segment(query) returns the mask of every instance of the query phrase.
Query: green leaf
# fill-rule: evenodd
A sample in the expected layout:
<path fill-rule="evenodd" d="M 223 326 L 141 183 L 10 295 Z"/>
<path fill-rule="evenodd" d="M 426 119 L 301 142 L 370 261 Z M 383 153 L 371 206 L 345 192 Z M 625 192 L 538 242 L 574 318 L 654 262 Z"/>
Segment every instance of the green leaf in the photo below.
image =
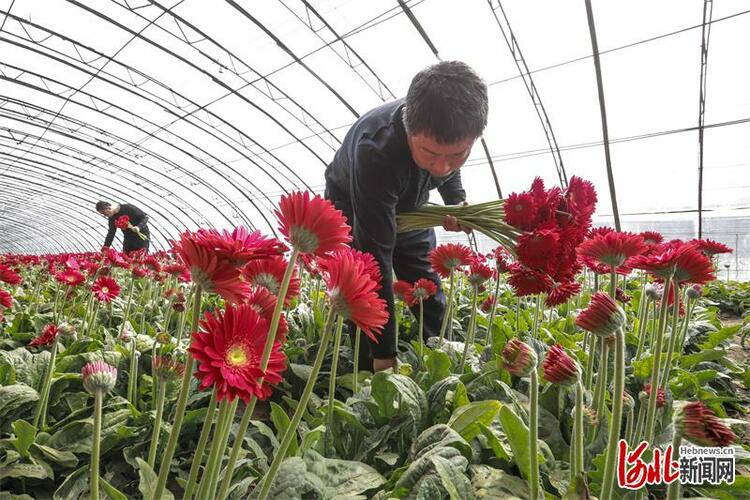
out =
<path fill-rule="evenodd" d="M 515 461 L 524 478 L 528 478 L 530 467 L 529 430 L 525 423 L 507 406 L 503 405 L 500 409 L 499 414 L 499 418 L 509 442 L 513 455 Z M 544 454 L 538 453 L 540 464 L 544 462 Z"/>
<path fill-rule="evenodd" d="M 493 420 L 503 404 L 496 400 L 486 400 L 484 401 L 476 401 L 460 407 L 454 411 L 448 423 L 448 425 L 458 432 L 465 440 L 470 441 L 475 437 L 480 434 L 481 430 L 478 424 L 489 425 Z"/>
<path fill-rule="evenodd" d="M 146 461 L 139 457 L 135 459 L 138 465 L 139 481 L 138 488 L 144 499 L 153 500 L 158 479 L 156 474 Z M 162 495 L 161 500 L 173 500 L 174 498 L 171 492 L 166 487 Z"/>
<path fill-rule="evenodd" d="M 713 349 L 720 345 L 723 342 L 731 338 L 742 328 L 742 324 L 737 324 L 737 325 L 726 327 L 714 332 L 709 333 L 707 340 L 699 345 L 700 349 L 704 350 Z"/>
<path fill-rule="evenodd" d="M 300 451 L 303 453 L 308 450 L 312 450 L 323 435 L 325 431 L 325 426 L 321 425 L 315 428 L 308 431 L 304 436 L 302 442 L 300 446 Z"/>
<path fill-rule="evenodd" d="M 11 440 L 15 448 L 22 457 L 27 458 L 29 457 L 29 451 L 36 438 L 37 429 L 24 420 L 15 420 L 12 425 L 14 430 L 15 438 Z"/>
<path fill-rule="evenodd" d="M 461 500 L 466 497 L 467 491 L 471 496 L 471 490 L 469 481 L 465 474 L 461 470 L 454 467 L 453 464 L 446 459 L 438 455 L 433 455 L 431 459 L 440 478 L 443 486 L 448 493 L 451 500 Z"/>
<path fill-rule="evenodd" d="M 450 369 L 451 365 L 450 357 L 444 352 L 435 350 L 429 354 L 426 361 L 426 365 L 429 378 L 428 387 L 445 378 L 451 375 Z"/>
<path fill-rule="evenodd" d="M 497 458 L 503 460 L 510 461 L 511 457 L 503 444 L 491 428 L 481 423 L 478 423 L 482 435 L 486 438 L 487 443 Z"/>
<path fill-rule="evenodd" d="M 278 440 L 280 441 L 288 428 L 290 424 L 290 419 L 281 406 L 273 402 L 270 403 L 271 409 L 271 418 L 275 428 L 276 428 L 276 435 Z M 298 455 L 298 445 L 296 429 L 285 457 L 294 456 Z"/>
<path fill-rule="evenodd" d="M 7 478 L 21 478 L 44 479 L 48 477 L 48 474 L 46 469 L 40 465 L 36 464 L 16 463 L 0 467 L 0 480 Z"/>
<path fill-rule="evenodd" d="M 409 457 L 412 461 L 419 458 L 425 454 L 436 448 L 445 447 L 451 447 L 457 449 L 465 457 L 469 460 L 472 458 L 472 449 L 470 444 L 455 430 L 444 424 L 437 424 L 422 432 L 415 441 L 411 445 Z"/>
<path fill-rule="evenodd" d="M 680 356 L 679 365 L 687 369 L 688 369 L 701 362 L 718 360 L 726 356 L 726 350 L 721 348 L 715 348 L 713 349 L 707 349 L 694 354 Z"/>
<path fill-rule="evenodd" d="M 91 339 L 81 339 L 75 341 L 71 344 L 63 351 L 58 354 L 57 359 L 59 360 L 69 356 L 86 352 L 102 351 L 103 345 L 99 340 Z"/>
<path fill-rule="evenodd" d="M 324 485 L 325 498 L 330 498 L 340 495 L 358 495 L 377 488 L 385 483 L 385 478 L 373 468 L 361 462 L 326 458 L 312 450 L 305 453 L 303 458 L 308 472 L 321 479 Z"/>
<path fill-rule="evenodd" d="M 81 467 L 67 477 L 55 492 L 53 496 L 54 500 L 75 500 L 81 498 L 81 496 L 89 490 L 89 474 L 90 468 L 88 464 Z"/>
<path fill-rule="evenodd" d="M 472 465 L 470 468 L 474 493 L 477 499 L 485 499 L 524 500 L 530 497 L 527 481 L 499 469 L 495 469 L 485 465 Z"/>
<path fill-rule="evenodd" d="M 40 456 L 46 461 L 61 467 L 72 468 L 78 464 L 78 459 L 71 451 L 61 451 L 45 445 L 34 443 L 31 450 Z"/>
<path fill-rule="evenodd" d="M 38 393 L 31 387 L 22 383 L 18 383 L 13 385 L 0 387 L 0 421 L 6 420 L 7 422 L 11 422 L 13 417 L 25 412 L 35 402 L 39 399 Z"/>
<path fill-rule="evenodd" d="M 100 477 L 100 485 L 106 496 L 112 500 L 128 500 L 128 497 L 104 479 L 105 478 Z"/>
<path fill-rule="evenodd" d="M 470 400 L 467 393 L 466 387 L 460 380 L 456 387 L 453 399 L 452 409 L 455 410 L 460 407 L 469 404 Z"/>

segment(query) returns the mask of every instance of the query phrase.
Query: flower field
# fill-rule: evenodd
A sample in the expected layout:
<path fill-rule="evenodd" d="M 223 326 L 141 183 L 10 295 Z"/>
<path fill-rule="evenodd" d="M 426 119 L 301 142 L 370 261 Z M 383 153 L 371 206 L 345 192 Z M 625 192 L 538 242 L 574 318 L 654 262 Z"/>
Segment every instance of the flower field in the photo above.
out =
<path fill-rule="evenodd" d="M 162 498 L 361 499 L 415 498 L 678 498 L 682 496 L 727 499 L 750 497 L 746 419 L 750 369 L 730 354 L 748 327 L 723 325 L 720 313 L 743 314 L 747 309 L 747 287 L 718 284 L 712 255 L 732 250 L 711 240 L 666 241 L 657 233 L 634 234 L 590 226 L 597 196 L 588 182 L 573 177 L 565 192 L 536 181 L 529 191 L 511 194 L 490 217 L 470 212 L 475 231 L 486 227 L 505 245 L 486 255 L 456 242 L 439 246 L 429 255 L 448 301 L 439 336 L 423 339 L 423 302 L 437 295 L 438 284 L 426 279 L 395 283 L 398 368 L 374 373 L 360 369 L 359 351 L 368 338 L 376 342 L 388 318 L 378 265 L 371 256 L 349 248 L 351 234 L 342 214 L 321 197 L 297 192 L 283 196 L 276 212 L 280 239 L 243 229 L 185 231 L 167 252 L 122 254 L 110 249 L 97 254 L 0 255 L 0 499 Z M 650 446 L 642 460 L 654 464 L 657 449 L 685 445 L 733 447 L 736 464 L 733 483 L 692 485 L 661 481 L 637 484 L 637 474 L 625 474 L 620 439 L 631 452 L 643 440 Z M 433 224 L 430 213 L 406 219 L 412 229 Z M 624 489 L 618 477 L 637 487 Z"/>

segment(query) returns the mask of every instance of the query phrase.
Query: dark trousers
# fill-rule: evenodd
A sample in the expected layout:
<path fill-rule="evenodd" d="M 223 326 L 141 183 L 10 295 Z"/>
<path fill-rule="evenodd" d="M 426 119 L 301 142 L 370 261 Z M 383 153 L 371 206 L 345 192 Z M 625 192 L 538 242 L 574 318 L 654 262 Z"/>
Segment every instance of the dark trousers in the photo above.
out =
<path fill-rule="evenodd" d="M 123 242 L 123 252 L 129 252 L 141 250 L 147 253 L 150 245 L 150 233 L 147 225 L 143 224 L 139 228 L 142 234 L 149 239 L 141 239 L 137 234 L 132 231 L 124 231 Z"/>

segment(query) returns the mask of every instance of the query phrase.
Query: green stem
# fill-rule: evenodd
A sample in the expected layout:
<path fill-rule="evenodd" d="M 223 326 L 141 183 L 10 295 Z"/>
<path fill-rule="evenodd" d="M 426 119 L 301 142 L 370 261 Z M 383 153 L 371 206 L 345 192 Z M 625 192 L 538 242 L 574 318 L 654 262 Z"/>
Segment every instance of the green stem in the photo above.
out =
<path fill-rule="evenodd" d="M 516 333 L 518 334 L 520 331 L 520 309 L 521 297 L 517 295 L 516 300 Z"/>
<path fill-rule="evenodd" d="M 31 315 L 32 317 L 36 316 L 38 310 L 39 296 L 39 291 L 43 280 L 42 280 L 41 276 L 37 276 L 37 281 L 36 279 L 35 287 L 33 293 L 33 304 L 31 308 Z"/>
<path fill-rule="evenodd" d="M 394 302 L 394 308 L 393 306 L 394 314 L 394 329 L 396 352 L 398 352 L 398 348 L 400 328 L 400 309 L 398 303 Z"/>
<path fill-rule="evenodd" d="M 681 483 L 679 477 L 668 485 L 667 494 L 667 500 L 676 500 L 681 497 Z M 679 449 L 682 439 L 682 434 L 675 428 L 671 445 L 672 445 L 672 460 L 679 462 Z"/>
<path fill-rule="evenodd" d="M 129 374 L 128 383 L 128 399 L 133 406 L 137 407 L 137 383 L 138 361 L 136 345 L 136 337 L 134 334 L 131 339 L 130 352 Z"/>
<path fill-rule="evenodd" d="M 601 499 L 610 499 L 612 496 L 616 472 L 615 470 L 617 455 L 617 444 L 619 440 L 621 430 L 623 407 L 623 397 L 625 382 L 625 363 L 624 358 L 625 344 L 623 328 L 619 328 L 615 334 L 614 388 L 613 393 L 612 411 L 609 426 L 609 434 L 607 444 L 605 467 L 604 472 Z"/>
<path fill-rule="evenodd" d="M 677 345 L 680 347 L 680 355 L 684 348 L 687 332 L 689 327 L 689 323 L 693 313 L 696 302 L 696 299 L 690 299 L 685 317 L 680 330 L 680 335 L 679 340 Z"/>
<path fill-rule="evenodd" d="M 653 354 L 653 361 L 651 377 L 651 390 L 648 401 L 644 437 L 646 441 L 651 442 L 653 439 L 655 425 L 656 409 L 656 405 L 658 390 L 658 378 L 660 373 L 662 345 L 666 322 L 668 307 L 668 297 L 669 287 L 671 279 L 671 274 L 664 282 L 664 286 L 660 304 L 658 331 L 654 332 L 655 336 L 652 352 Z M 679 300 L 674 300 L 674 314 L 678 314 Z"/>
<path fill-rule="evenodd" d="M 56 337 L 52 344 L 50 360 L 46 369 L 40 392 L 41 396 L 37 404 L 33 423 L 34 427 L 40 430 L 44 429 L 46 426 L 46 417 L 49 398 L 55 367 L 56 355 L 58 347 L 58 338 Z"/>
<path fill-rule="evenodd" d="M 584 472 L 584 440 L 583 411 L 584 389 L 580 379 L 576 382 L 576 401 L 575 414 L 576 424 L 579 431 L 576 433 L 575 442 L 575 451 L 576 468 L 580 474 Z"/>
<path fill-rule="evenodd" d="M 539 499 L 539 484 L 540 482 L 538 456 L 538 382 L 537 369 L 535 368 L 531 371 L 530 378 L 530 393 L 529 430 L 529 448 L 530 452 L 529 461 L 529 481 L 530 499 L 535 500 Z"/>
<path fill-rule="evenodd" d="M 494 336 L 492 330 L 493 323 L 495 318 L 498 299 L 500 284 L 500 276 L 498 271 L 498 277 L 497 277 L 494 291 L 493 300 L 491 307 L 490 313 L 488 319 L 487 334 L 487 338 L 485 344 L 489 343 L 491 350 L 494 348 Z"/>
<path fill-rule="evenodd" d="M 639 397 L 639 409 L 635 427 L 634 431 L 632 435 L 628 436 L 628 443 L 636 445 L 640 442 L 642 434 L 645 421 L 646 410 L 646 406 L 645 402 L 641 402 Z"/>
<path fill-rule="evenodd" d="M 222 461 L 227 444 L 227 439 L 239 400 L 237 397 L 230 404 L 226 399 L 221 403 L 215 431 L 215 438 L 211 448 L 208 462 L 208 466 L 204 474 L 199 493 L 198 498 L 215 498 L 215 494 Z"/>
<path fill-rule="evenodd" d="M 353 384 L 353 392 L 355 395 L 358 391 L 358 385 L 359 363 L 359 358 L 361 339 L 361 331 L 359 327 L 356 327 L 355 335 L 355 339 L 353 359 L 354 366 L 353 373 L 354 371 Z"/>
<path fill-rule="evenodd" d="M 233 468 L 238 458 L 242 447 L 241 445 L 247 430 L 249 426 L 254 409 L 257 402 L 257 398 L 253 398 L 249 404 L 245 408 L 231 452 L 228 460 L 228 464 L 225 470 L 225 474 L 222 480 L 217 498 L 222 499 L 226 498 L 231 483 L 233 472 Z M 233 467 L 230 468 L 230 463 Z"/>
<path fill-rule="evenodd" d="M 326 415 L 326 442 L 329 443 L 333 442 L 333 431 L 334 411 L 337 369 L 343 324 L 343 316 L 339 315 L 337 323 L 333 346 L 331 367 L 329 379 L 329 393 L 327 410 Z"/>
<path fill-rule="evenodd" d="M 464 374 L 465 362 L 468 355 L 469 346 L 473 344 L 474 340 L 476 317 L 477 308 L 478 286 L 474 284 L 472 295 L 472 303 L 471 314 L 468 329 L 467 336 L 465 340 L 463 353 L 458 371 L 459 374 Z"/>
<path fill-rule="evenodd" d="M 641 295 L 641 300 L 639 306 L 638 343 L 639 341 L 634 360 L 635 359 L 640 359 L 641 354 L 645 345 L 645 340 L 647 331 L 646 326 L 648 322 L 649 299 L 643 292 Z"/>
<path fill-rule="evenodd" d="M 166 382 L 161 379 L 156 379 L 157 383 L 156 388 L 156 397 L 155 401 L 156 413 L 153 432 L 148 455 L 148 463 L 151 468 L 154 468 L 160 435 L 160 431 L 162 422 L 165 396 Z"/>
<path fill-rule="evenodd" d="M 666 390 L 667 385 L 671 368 L 672 357 L 675 349 L 677 338 L 681 335 L 678 331 L 679 315 L 680 289 L 675 281 L 674 285 L 675 291 L 675 295 L 674 299 L 676 304 L 678 304 L 675 315 L 673 313 L 672 321 L 669 346 L 668 344 L 666 362 L 662 372 L 659 386 L 662 390 Z"/>
<path fill-rule="evenodd" d="M 100 307 L 100 302 L 97 300 L 95 300 L 92 310 L 92 314 L 91 318 L 87 327 L 86 336 L 91 337 L 95 333 L 97 324 L 99 307 Z"/>
<path fill-rule="evenodd" d="M 538 332 L 539 326 L 539 319 L 541 303 L 541 299 L 542 295 L 538 294 L 535 298 L 535 309 L 533 321 L 532 332 L 531 338 L 537 339 Z"/>
<path fill-rule="evenodd" d="M 609 352 L 607 342 L 605 338 L 598 338 L 598 342 L 600 342 L 600 359 L 597 374 L 597 382 L 595 388 L 593 400 L 594 408 L 601 419 L 602 414 L 604 398 L 603 396 L 605 391 L 608 367 L 608 362 Z M 589 442 L 595 435 L 596 429 L 593 425 L 589 430 Z"/>
<path fill-rule="evenodd" d="M 100 451 L 102 412 L 102 403 L 104 392 L 98 388 L 94 394 L 95 401 L 94 404 L 94 419 L 92 443 L 91 461 L 90 466 L 90 491 L 92 500 L 99 500 L 99 473 Z"/>
<path fill-rule="evenodd" d="M 283 436 L 281 443 L 267 472 L 262 483 L 259 487 L 259 500 L 266 500 L 281 463 L 285 457 L 290 444 L 297 432 L 297 428 L 307 408 L 313 389 L 318 377 L 331 335 L 332 326 L 334 318 L 334 313 L 330 310 L 323 332 L 319 348 L 310 374 L 292 419 Z"/>
<path fill-rule="evenodd" d="M 128 297 L 122 323 L 124 326 L 128 320 L 131 307 L 135 281 L 131 276 L 128 292 Z"/>
<path fill-rule="evenodd" d="M 190 500 L 194 494 L 201 465 L 205 456 L 205 448 L 212 428 L 217 406 L 217 400 L 216 391 L 213 391 L 197 446 L 191 465 L 188 481 L 185 487 L 184 500 Z"/>
<path fill-rule="evenodd" d="M 153 497 L 155 499 L 161 499 L 165 489 L 167 480 L 171 466 L 172 459 L 176 450 L 178 440 L 184 417 L 190 387 L 190 383 L 192 375 L 193 359 L 192 355 L 188 352 L 186 359 L 183 377 L 175 411 L 175 418 L 169 438 L 159 470 L 157 483 Z M 200 285 L 196 285 L 193 308 L 192 331 L 197 331 L 201 307 L 201 300 L 202 290 Z"/>
<path fill-rule="evenodd" d="M 449 277 L 449 293 L 440 330 L 440 344 L 444 340 L 448 324 L 452 319 L 453 300 L 454 290 L 454 282 L 455 278 L 453 269 L 451 269 Z"/>
<path fill-rule="evenodd" d="M 632 434 L 635 423 L 635 416 L 634 407 L 630 406 L 627 410 L 625 431 L 624 434 L 624 438 L 629 440 L 629 438 Z"/>
<path fill-rule="evenodd" d="M 58 319 L 58 315 L 57 308 L 59 300 L 60 292 L 60 287 L 59 283 L 56 287 L 55 297 L 53 307 L 53 323 L 57 323 Z"/>
<path fill-rule="evenodd" d="M 418 331 L 419 347 L 419 351 L 420 367 L 424 366 L 424 340 L 423 336 L 424 332 L 424 312 L 423 299 L 420 299 L 419 304 L 419 327 Z"/>

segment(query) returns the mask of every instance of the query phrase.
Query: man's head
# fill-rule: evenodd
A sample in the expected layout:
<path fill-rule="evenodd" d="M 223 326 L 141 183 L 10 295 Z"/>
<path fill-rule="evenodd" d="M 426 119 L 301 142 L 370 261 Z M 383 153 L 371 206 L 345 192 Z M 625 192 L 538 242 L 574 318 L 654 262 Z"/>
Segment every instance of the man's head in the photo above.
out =
<path fill-rule="evenodd" d="M 445 61 L 424 69 L 413 78 L 406 97 L 404 120 L 409 145 L 413 159 L 419 167 L 438 177 L 446 176 L 461 167 L 465 162 L 476 139 L 481 136 L 486 125 L 488 113 L 488 99 L 487 86 L 479 76 L 465 63 L 457 61 Z"/>
<path fill-rule="evenodd" d="M 112 204 L 108 202 L 102 201 L 98 201 L 96 204 L 96 210 L 101 214 L 107 217 L 111 217 L 114 212 Z"/>

